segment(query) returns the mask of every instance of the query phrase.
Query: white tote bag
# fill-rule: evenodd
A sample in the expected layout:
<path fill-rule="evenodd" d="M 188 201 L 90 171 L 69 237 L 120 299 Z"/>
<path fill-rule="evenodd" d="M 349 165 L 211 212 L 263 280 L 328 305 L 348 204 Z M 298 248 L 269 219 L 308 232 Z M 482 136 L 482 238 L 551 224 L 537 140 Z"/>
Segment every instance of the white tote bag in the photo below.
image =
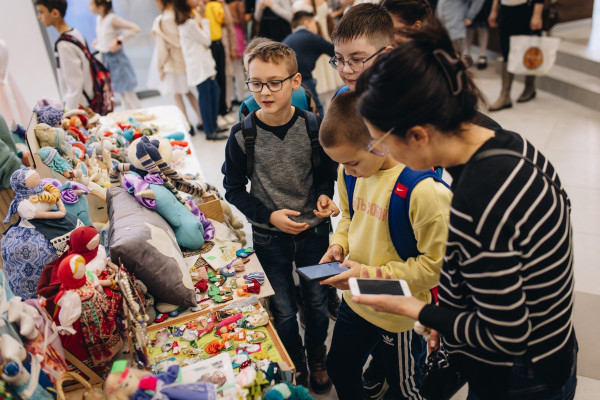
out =
<path fill-rule="evenodd" d="M 510 73 L 521 75 L 547 75 L 555 63 L 558 49 L 560 42 L 560 38 L 539 36 L 517 35 L 510 37 L 510 49 L 507 68 Z"/>

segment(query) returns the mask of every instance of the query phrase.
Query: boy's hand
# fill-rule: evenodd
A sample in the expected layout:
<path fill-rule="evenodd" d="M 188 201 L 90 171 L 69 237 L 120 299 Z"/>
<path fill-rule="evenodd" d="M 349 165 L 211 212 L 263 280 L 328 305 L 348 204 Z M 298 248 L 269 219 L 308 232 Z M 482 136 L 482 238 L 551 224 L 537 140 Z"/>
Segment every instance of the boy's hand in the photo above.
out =
<path fill-rule="evenodd" d="M 335 216 L 339 215 L 340 211 L 336 204 L 326 195 L 320 195 L 317 201 L 317 210 L 313 210 L 315 215 L 320 218 L 326 218 L 331 216 L 335 217 Z"/>
<path fill-rule="evenodd" d="M 320 264 L 337 261 L 342 261 L 343 259 L 344 252 L 342 246 L 341 246 L 337 244 L 334 244 L 329 247 L 327 251 L 324 255 L 319 262 L 319 264 Z"/>
<path fill-rule="evenodd" d="M 344 272 L 337 275 L 324 280 L 319 283 L 322 285 L 330 285 L 338 289 L 343 290 L 348 290 L 349 288 L 348 282 L 349 278 L 354 277 L 360 277 L 361 264 L 357 262 L 349 260 L 346 260 L 339 266 L 344 267 L 349 267 L 350 269 Z"/>
<path fill-rule="evenodd" d="M 309 225 L 306 223 L 300 223 L 292 221 L 288 216 L 299 216 L 302 214 L 297 211 L 286 209 L 282 209 L 271 213 L 269 220 L 270 223 L 284 232 L 295 235 L 300 233 L 308 229 Z"/>

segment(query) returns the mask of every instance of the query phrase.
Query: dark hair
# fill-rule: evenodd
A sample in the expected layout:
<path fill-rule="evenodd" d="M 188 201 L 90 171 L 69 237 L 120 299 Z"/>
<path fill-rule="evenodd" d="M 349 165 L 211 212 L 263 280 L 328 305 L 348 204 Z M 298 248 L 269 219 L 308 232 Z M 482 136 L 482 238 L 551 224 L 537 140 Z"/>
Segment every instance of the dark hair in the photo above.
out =
<path fill-rule="evenodd" d="M 407 30 L 408 41 L 397 48 L 379 57 L 373 65 L 362 74 L 358 80 L 356 90 L 360 94 L 359 111 L 362 116 L 383 132 L 393 129 L 392 133 L 403 138 L 412 126 L 430 124 L 444 132 L 456 132 L 463 122 L 470 121 L 475 115 L 481 94 L 474 84 L 467 69 L 468 63 L 457 57 L 447 32 L 437 19 L 433 19 L 420 30 Z"/>
<path fill-rule="evenodd" d="M 160 7 L 162 13 L 165 9 L 169 4 L 172 5 L 173 5 L 173 0 L 160 0 L 162 7 Z"/>
<path fill-rule="evenodd" d="M 112 5 L 112 0 L 94 0 L 96 7 L 103 7 L 104 12 L 103 16 L 107 15 L 110 11 L 112 11 L 113 6 Z"/>
<path fill-rule="evenodd" d="M 384 47 L 392 44 L 394 35 L 393 21 L 387 11 L 381 5 L 370 3 L 364 3 L 351 7 L 348 11 L 341 19 L 332 32 L 331 39 L 334 44 L 353 40 L 363 36 L 376 47 Z"/>
<path fill-rule="evenodd" d="M 407 25 L 413 25 L 416 21 L 420 21 L 424 22 L 431 17 L 432 11 L 428 1 L 426 0 L 382 0 L 381 5 L 384 9 Z"/>
<path fill-rule="evenodd" d="M 35 0 L 34 6 L 35 5 L 40 5 L 46 7 L 50 12 L 54 9 L 58 10 L 58 11 L 63 18 L 66 14 L 67 6 L 67 1 L 65 0 Z"/>
<path fill-rule="evenodd" d="M 173 2 L 175 17 L 176 25 L 180 25 L 184 24 L 187 20 L 191 18 L 191 14 L 192 10 L 190 6 L 187 4 L 187 0 L 174 0 Z"/>
<path fill-rule="evenodd" d="M 319 132 L 319 141 L 324 148 L 329 148 L 344 144 L 352 144 L 364 148 L 370 139 L 370 134 L 361 116 L 358 111 L 359 94 L 354 91 L 348 91 L 339 94 L 333 99 L 321 124 Z"/>
<path fill-rule="evenodd" d="M 310 19 L 315 17 L 315 14 L 310 12 L 304 11 L 297 11 L 299 12 L 294 13 L 291 24 L 292 28 L 293 29 L 294 29 L 303 24 L 305 20 Z"/>

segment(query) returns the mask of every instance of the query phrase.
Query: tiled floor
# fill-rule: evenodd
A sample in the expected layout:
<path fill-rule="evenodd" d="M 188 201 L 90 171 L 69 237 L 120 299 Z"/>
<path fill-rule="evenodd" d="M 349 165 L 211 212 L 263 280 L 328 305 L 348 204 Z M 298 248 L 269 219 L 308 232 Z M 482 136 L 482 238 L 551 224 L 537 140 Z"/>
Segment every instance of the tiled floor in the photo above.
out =
<path fill-rule="evenodd" d="M 538 90 L 538 97 L 530 103 L 515 105 L 512 109 L 504 110 L 490 115 L 504 127 L 523 134 L 549 158 L 556 168 L 573 204 L 573 219 L 575 250 L 575 271 L 577 296 L 575 318 L 580 344 L 579 370 L 580 376 L 576 400 L 600 399 L 600 350 L 596 344 L 600 329 L 598 314 L 600 307 L 600 271 L 596 249 L 600 239 L 600 156 L 600 113 Z M 207 180 L 222 190 L 222 176 L 220 170 L 224 157 L 225 142 L 208 142 L 200 133 L 192 139 Z M 494 102 L 500 83 L 492 65 L 487 71 L 475 71 L 477 84 L 490 102 Z M 157 97 L 143 100 L 144 106 L 164 104 L 173 104 L 173 99 Z M 514 99 L 519 95 L 522 85 L 515 83 L 512 94 Z M 318 399 L 335 399 L 337 395 L 333 392 L 326 396 L 314 396 Z M 465 399 L 467 394 L 463 391 L 454 398 Z"/>

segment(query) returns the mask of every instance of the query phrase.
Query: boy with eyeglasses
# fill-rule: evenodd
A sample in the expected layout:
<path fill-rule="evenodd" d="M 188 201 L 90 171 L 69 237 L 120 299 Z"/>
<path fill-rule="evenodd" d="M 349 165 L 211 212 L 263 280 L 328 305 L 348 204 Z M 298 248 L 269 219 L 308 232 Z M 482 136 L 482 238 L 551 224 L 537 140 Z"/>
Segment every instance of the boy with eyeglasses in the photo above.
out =
<path fill-rule="evenodd" d="M 225 162 L 223 166 L 225 198 L 245 215 L 252 225 L 254 249 L 275 291 L 270 303 L 276 329 L 296 368 L 297 383 L 307 387 L 307 372 L 310 368 L 310 383 L 315 392 L 324 393 L 330 390 L 331 384 L 325 365 L 326 351 L 325 341 L 328 327 L 327 294 L 325 287 L 313 282 L 301 280 L 300 285 L 306 312 L 305 351 L 299 331 L 293 274 L 293 263 L 298 267 L 316 264 L 327 249 L 330 227 L 330 216 L 339 214 L 339 210 L 332 200 L 336 165 L 324 152 L 318 141 L 318 128 L 320 122 L 314 114 L 295 107 L 291 104 L 292 92 L 302 84 L 295 54 L 289 46 L 275 42 L 268 42 L 256 47 L 248 57 L 248 86 L 260 108 L 254 111 L 233 127 L 226 148 Z M 250 191 L 245 190 L 249 180 L 251 184 Z"/>
<path fill-rule="evenodd" d="M 413 171 L 391 157 L 381 139 L 373 141 L 357 109 L 359 97 L 355 91 L 339 94 L 334 98 L 324 119 L 319 134 L 319 139 L 326 153 L 335 161 L 340 163 L 337 180 L 342 216 L 328 248 L 320 263 L 346 260 L 341 264 L 351 269 L 321 282 L 345 291 L 334 330 L 326 366 L 340 400 L 370 398 L 372 394 L 382 397 L 386 390 L 384 385 L 376 394 L 363 387 L 362 378 L 364 364 L 373 350 L 378 348 L 379 382 L 387 382 L 392 399 L 420 399 L 421 367 L 426 355 L 426 344 L 421 336 L 413 332 L 414 320 L 385 313 L 375 312 L 370 308 L 354 303 L 348 290 L 349 277 L 400 279 L 406 280 L 414 296 L 431 303 L 430 289 L 438 284 L 442 265 L 448 228 L 450 192 L 438 179 L 434 172 Z"/>
<path fill-rule="evenodd" d="M 394 28 L 392 20 L 387 11 L 381 5 L 370 3 L 362 3 L 349 9 L 336 26 L 331 36 L 335 54 L 330 61 L 330 65 L 336 70 L 346 86 L 340 89 L 336 94 L 349 90 L 355 90 L 356 82 L 364 70 L 371 66 L 378 55 L 391 50 L 394 36 Z"/>

